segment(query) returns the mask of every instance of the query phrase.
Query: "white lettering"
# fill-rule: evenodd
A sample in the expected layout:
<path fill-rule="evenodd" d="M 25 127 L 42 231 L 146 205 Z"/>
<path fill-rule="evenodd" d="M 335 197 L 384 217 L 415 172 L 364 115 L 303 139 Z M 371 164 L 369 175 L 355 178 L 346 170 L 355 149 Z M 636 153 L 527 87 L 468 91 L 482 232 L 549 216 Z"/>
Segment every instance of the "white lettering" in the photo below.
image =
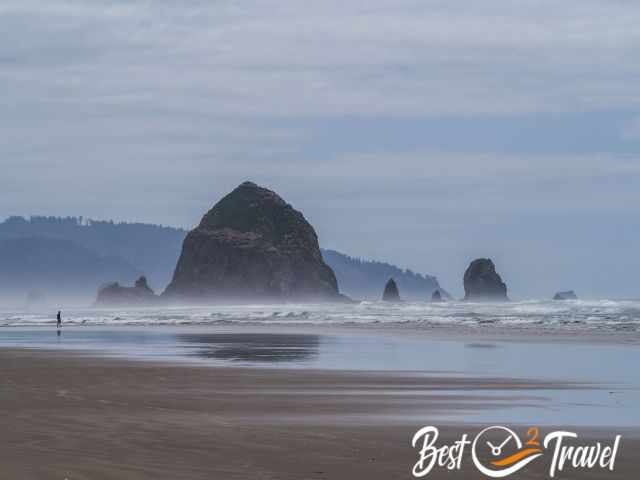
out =
<path fill-rule="evenodd" d="M 564 437 L 577 438 L 577 434 L 572 432 L 560 431 L 550 433 L 546 436 L 543 443 L 545 448 L 549 448 L 550 443 L 556 439 L 556 443 L 550 468 L 550 477 L 554 478 L 556 470 L 561 471 L 565 462 L 566 458 L 561 452 L 562 440 Z M 561 461 L 560 465 L 557 464 Z"/>

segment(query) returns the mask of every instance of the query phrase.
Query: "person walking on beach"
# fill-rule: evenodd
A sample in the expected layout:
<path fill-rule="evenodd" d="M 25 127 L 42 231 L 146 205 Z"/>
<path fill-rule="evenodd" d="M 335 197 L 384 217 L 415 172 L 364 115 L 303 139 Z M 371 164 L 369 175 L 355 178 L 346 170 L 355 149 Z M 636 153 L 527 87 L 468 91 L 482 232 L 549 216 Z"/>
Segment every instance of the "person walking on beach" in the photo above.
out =
<path fill-rule="evenodd" d="M 61 327 L 62 320 L 61 319 L 61 311 L 58 311 L 57 316 L 57 328 L 60 329 Z"/>

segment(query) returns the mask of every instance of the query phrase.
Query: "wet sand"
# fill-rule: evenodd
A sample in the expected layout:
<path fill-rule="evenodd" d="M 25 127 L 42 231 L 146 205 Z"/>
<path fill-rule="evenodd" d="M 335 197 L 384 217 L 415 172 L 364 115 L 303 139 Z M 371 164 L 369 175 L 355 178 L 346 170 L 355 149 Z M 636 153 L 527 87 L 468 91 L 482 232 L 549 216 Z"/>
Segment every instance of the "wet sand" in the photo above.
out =
<path fill-rule="evenodd" d="M 430 424 L 439 425 L 444 439 L 452 440 L 463 431 L 478 432 L 482 425 L 443 425 L 437 416 L 481 408 L 489 412 L 502 408 L 503 402 L 526 405 L 547 389 L 583 389 L 592 387 L 577 383 L 433 376 L 416 373 L 200 367 L 109 359 L 38 350 L 0 349 L 1 381 L 0 412 L 2 416 L 0 469 L 3 478 L 38 479 L 212 479 L 258 478 L 271 479 L 380 479 L 409 478 L 417 456 L 409 443 L 417 428 Z M 640 466 L 634 452 L 639 443 L 636 429 L 580 429 L 581 437 L 609 441 L 616 432 L 625 435 L 614 473 L 594 470 L 573 472 L 560 478 L 635 478 Z M 466 458 L 462 472 L 433 471 L 427 478 L 482 478 Z M 512 478 L 547 478 L 546 465 L 534 463 Z"/>

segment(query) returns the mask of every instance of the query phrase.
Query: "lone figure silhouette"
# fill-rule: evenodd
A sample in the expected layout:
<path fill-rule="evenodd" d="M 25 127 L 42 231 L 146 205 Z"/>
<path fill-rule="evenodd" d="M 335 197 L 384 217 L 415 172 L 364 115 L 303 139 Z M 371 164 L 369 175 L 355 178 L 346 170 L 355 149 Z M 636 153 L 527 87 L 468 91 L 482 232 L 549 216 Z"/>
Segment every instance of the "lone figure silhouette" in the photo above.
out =
<path fill-rule="evenodd" d="M 58 311 L 57 316 L 57 327 L 58 329 L 61 328 L 62 321 L 61 316 L 61 311 Z"/>

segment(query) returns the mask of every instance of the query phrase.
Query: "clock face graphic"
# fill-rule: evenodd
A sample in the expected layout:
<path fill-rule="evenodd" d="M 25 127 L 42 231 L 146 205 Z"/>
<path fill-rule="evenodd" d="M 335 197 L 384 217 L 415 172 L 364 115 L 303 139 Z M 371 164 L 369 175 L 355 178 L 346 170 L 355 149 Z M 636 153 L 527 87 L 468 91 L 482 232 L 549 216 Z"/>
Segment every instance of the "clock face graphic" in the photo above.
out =
<path fill-rule="evenodd" d="M 543 451 L 538 441 L 538 429 L 534 427 L 530 428 L 527 433 L 529 439 L 524 445 L 515 431 L 503 426 L 493 426 L 483 429 L 476 437 L 472 446 L 472 456 L 475 466 L 484 474 L 493 478 L 502 478 L 516 472 L 535 459 L 542 455 Z"/>

